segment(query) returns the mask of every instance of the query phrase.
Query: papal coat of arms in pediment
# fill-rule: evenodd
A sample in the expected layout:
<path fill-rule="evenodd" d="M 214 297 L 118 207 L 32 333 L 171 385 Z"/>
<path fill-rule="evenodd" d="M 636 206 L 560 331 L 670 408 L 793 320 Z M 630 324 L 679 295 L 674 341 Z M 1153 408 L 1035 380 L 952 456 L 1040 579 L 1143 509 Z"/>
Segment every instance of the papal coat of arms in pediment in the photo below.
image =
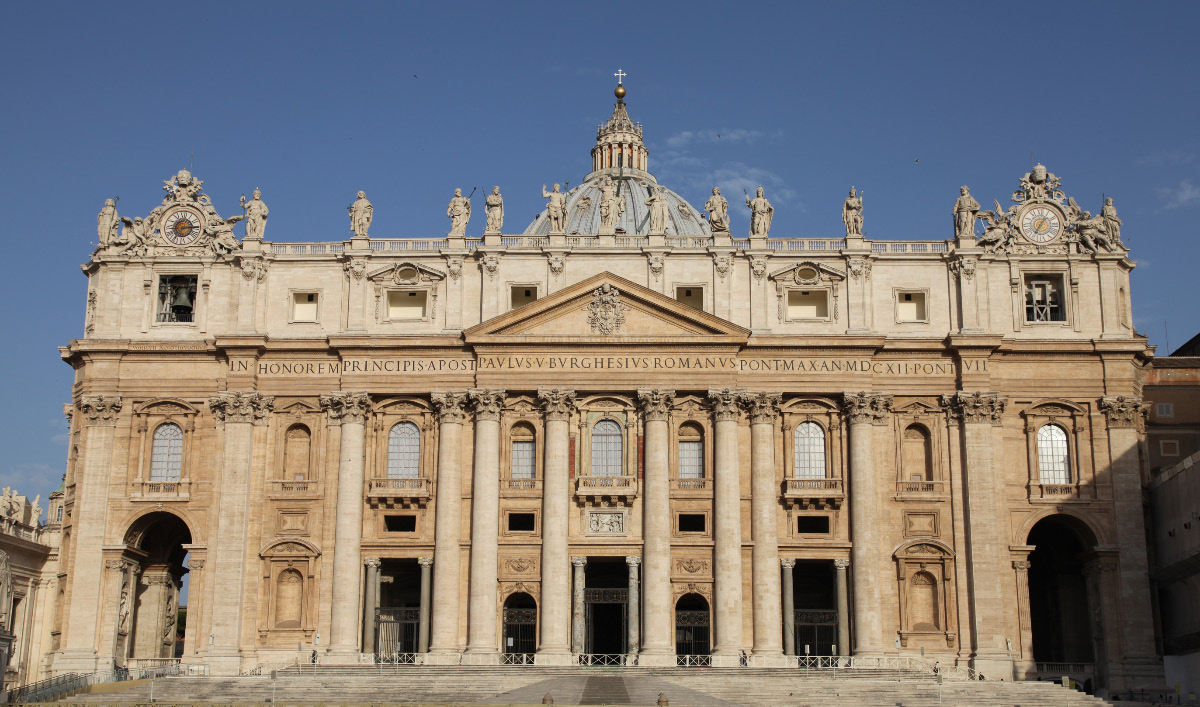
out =
<path fill-rule="evenodd" d="M 605 272 L 570 286 L 550 296 L 482 323 L 463 332 L 468 342 L 498 339 L 536 337 L 560 341 L 583 338 L 593 341 L 598 338 L 621 340 L 656 338 L 703 338 L 705 343 L 723 344 L 744 342 L 750 334 L 749 330 L 707 313 L 686 306 L 671 298 L 613 274 Z"/>

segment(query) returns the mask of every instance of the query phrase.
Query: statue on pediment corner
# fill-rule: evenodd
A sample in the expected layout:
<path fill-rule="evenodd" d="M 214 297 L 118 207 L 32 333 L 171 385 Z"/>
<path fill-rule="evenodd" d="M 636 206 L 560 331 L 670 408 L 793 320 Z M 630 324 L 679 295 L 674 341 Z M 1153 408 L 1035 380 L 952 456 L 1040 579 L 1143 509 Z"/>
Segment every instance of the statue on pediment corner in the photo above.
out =
<path fill-rule="evenodd" d="M 863 220 L 862 209 L 863 211 L 863 194 L 857 193 L 855 187 L 850 187 L 848 198 L 844 201 L 842 213 L 842 219 L 845 225 L 847 236 L 862 236 Z"/>

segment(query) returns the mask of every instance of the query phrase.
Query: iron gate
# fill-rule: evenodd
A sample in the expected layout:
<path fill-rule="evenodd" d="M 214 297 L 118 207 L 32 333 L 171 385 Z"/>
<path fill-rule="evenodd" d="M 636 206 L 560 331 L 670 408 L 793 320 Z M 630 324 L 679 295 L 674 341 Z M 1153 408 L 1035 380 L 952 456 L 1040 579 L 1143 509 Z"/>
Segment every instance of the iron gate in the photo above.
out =
<path fill-rule="evenodd" d="M 837 610 L 831 611 L 798 610 L 794 612 L 795 618 L 795 653 L 801 656 L 805 655 L 805 645 L 809 646 L 809 655 L 818 656 L 828 656 L 833 655 L 837 639 L 838 619 L 838 614 Z"/>
<path fill-rule="evenodd" d="M 503 652 L 507 654 L 514 654 L 531 657 L 536 651 L 537 619 L 537 609 L 516 609 L 504 608 L 503 613 L 504 630 L 503 628 L 504 645 Z"/>
<path fill-rule="evenodd" d="M 625 654 L 627 650 L 627 615 L 628 589 L 584 589 L 586 637 L 584 652 L 588 654 Z"/>
<path fill-rule="evenodd" d="M 675 610 L 676 655 L 708 655 L 710 651 L 710 612 L 706 610 Z"/>
<path fill-rule="evenodd" d="M 376 653 L 380 656 L 415 655 L 418 649 L 418 639 L 420 615 L 420 608 L 381 608 L 376 609 L 375 623 Z"/>

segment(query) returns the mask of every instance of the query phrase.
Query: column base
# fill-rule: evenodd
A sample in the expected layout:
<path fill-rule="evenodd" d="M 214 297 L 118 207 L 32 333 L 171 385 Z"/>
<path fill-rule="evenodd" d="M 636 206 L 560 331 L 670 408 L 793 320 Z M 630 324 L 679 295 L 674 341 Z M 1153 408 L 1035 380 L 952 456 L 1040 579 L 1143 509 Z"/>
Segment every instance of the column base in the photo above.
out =
<path fill-rule="evenodd" d="M 419 662 L 424 665 L 447 666 L 453 666 L 460 665 L 462 660 L 462 654 L 457 652 L 443 651 L 425 653 L 418 658 Z"/>
<path fill-rule="evenodd" d="M 240 675 L 242 668 L 242 658 L 241 654 L 225 655 L 210 654 L 205 659 L 209 666 L 209 673 L 213 676 L 236 676 Z"/>
<path fill-rule="evenodd" d="M 320 663 L 328 665 L 357 665 L 361 663 L 362 653 L 357 649 L 335 649 L 331 648 L 325 655 L 320 658 Z"/>
<path fill-rule="evenodd" d="M 767 653 L 751 654 L 748 658 L 748 666 L 759 668 L 775 668 L 794 667 L 796 663 L 796 658 L 785 656 L 781 653 Z"/>
<path fill-rule="evenodd" d="M 982 656 L 976 655 L 970 662 L 971 667 L 984 679 L 991 681 L 1013 681 L 1014 665 L 1013 660 L 1007 656 Z"/>
<path fill-rule="evenodd" d="M 643 667 L 676 667 L 676 655 L 673 653 L 652 653 L 642 652 L 638 657 L 637 665 Z"/>
<path fill-rule="evenodd" d="M 738 653 L 727 653 L 717 654 L 715 653 L 711 655 L 711 667 L 741 667 L 742 654 Z"/>
<path fill-rule="evenodd" d="M 569 666 L 578 663 L 572 654 L 568 652 L 540 652 L 534 655 L 534 666 Z"/>
<path fill-rule="evenodd" d="M 487 652 L 480 650 L 472 651 L 469 649 L 461 657 L 461 665 L 484 666 L 501 665 L 501 654 L 495 650 Z"/>
<path fill-rule="evenodd" d="M 54 675 L 76 672 L 86 673 L 97 672 L 100 668 L 100 659 L 95 653 L 75 652 L 62 652 L 56 654 L 52 657 L 50 671 Z M 112 661 L 110 657 L 103 666 L 107 669 L 112 667 Z"/>

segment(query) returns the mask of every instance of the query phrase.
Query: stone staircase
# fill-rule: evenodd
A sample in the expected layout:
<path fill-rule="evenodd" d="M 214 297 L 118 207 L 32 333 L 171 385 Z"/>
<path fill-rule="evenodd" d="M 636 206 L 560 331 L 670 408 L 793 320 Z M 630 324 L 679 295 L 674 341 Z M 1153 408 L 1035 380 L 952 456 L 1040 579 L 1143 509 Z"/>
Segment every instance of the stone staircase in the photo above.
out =
<path fill-rule="evenodd" d="M 674 706 L 721 707 L 772 705 L 795 707 L 1108 707 L 1108 702 L 1050 683 L 1022 682 L 946 682 L 940 685 L 929 675 L 912 671 L 765 669 L 743 668 L 650 668 L 503 666 L 475 667 L 393 666 L 298 666 L 279 671 L 274 682 L 268 675 L 230 678 L 171 677 L 154 680 L 153 699 L 156 704 L 313 704 L 538 705 L 548 692 L 557 704 L 654 705 L 661 692 Z M 152 687 L 145 680 L 117 693 L 72 696 L 62 702 L 78 704 L 149 704 Z"/>

